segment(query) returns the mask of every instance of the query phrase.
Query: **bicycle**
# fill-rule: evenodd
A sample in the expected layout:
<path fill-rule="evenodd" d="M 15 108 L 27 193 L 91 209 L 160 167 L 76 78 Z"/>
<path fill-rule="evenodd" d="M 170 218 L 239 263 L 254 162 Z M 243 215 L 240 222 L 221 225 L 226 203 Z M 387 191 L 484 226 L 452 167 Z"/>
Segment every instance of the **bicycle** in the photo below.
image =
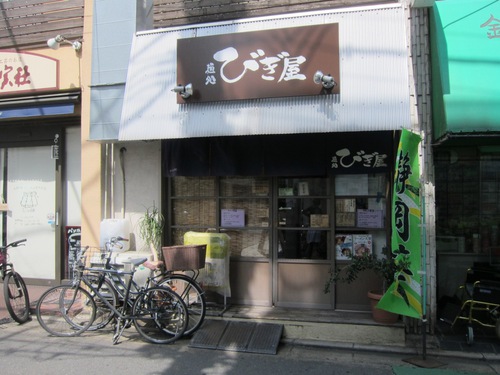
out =
<path fill-rule="evenodd" d="M 175 291 L 183 300 L 188 310 L 189 316 L 189 322 L 184 335 L 187 336 L 191 335 L 200 328 L 206 315 L 206 303 L 205 292 L 196 280 L 199 273 L 199 270 L 186 270 L 183 272 L 190 272 L 191 276 L 185 274 L 173 273 L 176 271 L 166 270 L 161 273 L 148 279 L 148 285 L 167 286 Z M 143 265 L 153 271 L 160 269 L 162 265 L 147 261 Z"/>
<path fill-rule="evenodd" d="M 78 258 L 78 265 L 75 279 L 72 285 L 62 285 L 51 288 L 42 295 L 38 302 L 36 309 L 36 316 L 41 326 L 50 334 L 56 336 L 77 336 L 89 329 L 94 322 L 97 308 L 96 299 L 105 305 L 116 321 L 115 332 L 113 336 L 113 344 L 117 344 L 124 330 L 133 324 L 142 338 L 149 342 L 161 344 L 172 343 L 183 335 L 188 323 L 188 313 L 185 305 L 181 298 L 170 289 L 162 287 L 141 288 L 136 292 L 132 292 L 133 278 L 136 267 L 145 262 L 146 258 L 130 260 L 132 267 L 131 271 L 86 267 L 81 260 L 85 250 Z M 123 301 L 119 306 L 113 305 L 108 296 L 99 286 L 99 282 L 106 278 L 114 291 L 121 293 L 120 286 L 125 285 Z M 128 283 L 122 282 L 125 277 Z"/>
<path fill-rule="evenodd" d="M 148 277 L 144 285 L 140 286 L 136 282 L 132 280 L 132 290 L 138 290 L 142 287 L 167 287 L 171 289 L 181 297 L 187 308 L 189 316 L 188 325 L 184 333 L 184 336 L 192 335 L 203 323 L 206 313 L 206 302 L 205 293 L 196 280 L 199 270 L 186 270 L 191 276 L 184 274 L 174 273 L 174 271 L 167 270 L 156 276 Z M 123 302 L 123 291 L 126 285 L 117 278 L 111 282 L 108 277 L 95 280 L 96 289 L 102 288 L 107 290 L 108 301 L 114 301 L 115 305 Z M 104 262 L 104 269 L 117 269 L 115 265 L 111 262 L 113 248 L 120 248 L 119 242 L 126 240 L 121 237 L 112 237 L 105 245 L 105 250 L 97 261 Z M 104 327 L 113 319 L 113 313 L 109 308 L 106 312 L 106 306 L 101 304 L 100 313 L 97 314 L 100 319 L 99 323 L 92 326 L 88 329 L 99 329 Z M 147 260 L 142 264 L 152 271 L 160 270 L 163 262 L 151 262 Z M 113 284 L 119 286 L 119 290 L 114 290 Z"/>
<path fill-rule="evenodd" d="M 0 247 L 0 269 L 3 285 L 4 296 L 7 309 L 11 317 L 17 322 L 21 324 L 27 322 L 30 318 L 30 304 L 28 291 L 24 280 L 19 273 L 15 271 L 13 264 L 8 262 L 8 249 L 11 248 L 20 246 L 28 240 L 23 239 L 21 240 L 15 241 L 5 246 Z"/>

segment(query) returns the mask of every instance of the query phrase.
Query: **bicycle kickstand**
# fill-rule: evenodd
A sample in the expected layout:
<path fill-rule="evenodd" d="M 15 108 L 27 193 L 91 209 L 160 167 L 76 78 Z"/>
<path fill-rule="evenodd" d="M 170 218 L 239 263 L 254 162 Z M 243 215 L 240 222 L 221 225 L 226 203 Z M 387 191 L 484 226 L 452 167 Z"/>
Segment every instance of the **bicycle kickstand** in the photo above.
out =
<path fill-rule="evenodd" d="M 115 329 L 115 333 L 113 337 L 113 345 L 116 345 L 118 342 L 124 330 L 127 326 L 127 322 L 125 320 L 124 322 L 122 318 L 117 318 L 116 326 Z"/>

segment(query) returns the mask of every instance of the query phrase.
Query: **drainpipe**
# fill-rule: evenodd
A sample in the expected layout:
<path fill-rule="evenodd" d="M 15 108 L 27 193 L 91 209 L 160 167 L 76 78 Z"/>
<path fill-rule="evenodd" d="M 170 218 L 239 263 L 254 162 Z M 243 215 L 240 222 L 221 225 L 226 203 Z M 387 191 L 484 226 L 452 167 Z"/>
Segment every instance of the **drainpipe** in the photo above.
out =
<path fill-rule="evenodd" d="M 114 143 L 111 144 L 111 148 L 110 173 L 110 218 L 114 219 L 114 177 L 115 173 L 114 150 Z"/>
<path fill-rule="evenodd" d="M 125 183 L 125 164 L 124 155 L 127 150 L 125 147 L 121 147 L 123 148 L 120 148 L 120 163 L 122 174 L 122 219 L 126 218 L 125 217 L 125 198 L 126 194 Z"/>
<path fill-rule="evenodd" d="M 104 179 L 104 218 L 108 218 L 108 180 L 109 156 L 109 145 L 110 144 L 106 143 L 105 148 L 105 152 Z"/>

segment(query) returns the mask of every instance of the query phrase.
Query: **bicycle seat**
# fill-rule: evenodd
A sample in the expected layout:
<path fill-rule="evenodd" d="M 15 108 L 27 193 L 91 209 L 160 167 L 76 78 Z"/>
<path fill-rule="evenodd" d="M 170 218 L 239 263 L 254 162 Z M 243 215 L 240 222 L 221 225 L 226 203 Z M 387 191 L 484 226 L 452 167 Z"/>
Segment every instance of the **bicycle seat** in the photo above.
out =
<path fill-rule="evenodd" d="M 136 267 L 142 264 L 148 260 L 148 258 L 138 258 L 136 259 L 128 259 L 123 261 L 122 263 L 125 264 L 131 264 L 135 266 Z"/>

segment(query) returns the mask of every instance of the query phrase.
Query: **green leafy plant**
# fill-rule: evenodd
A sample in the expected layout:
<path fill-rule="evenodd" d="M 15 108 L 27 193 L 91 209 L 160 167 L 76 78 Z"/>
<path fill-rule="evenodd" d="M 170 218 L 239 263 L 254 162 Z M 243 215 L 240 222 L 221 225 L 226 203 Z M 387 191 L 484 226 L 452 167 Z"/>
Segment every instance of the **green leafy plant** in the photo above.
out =
<path fill-rule="evenodd" d="M 388 286 L 392 283 L 400 272 L 408 271 L 410 264 L 407 256 L 405 255 L 399 258 L 397 263 L 391 254 L 385 255 L 381 257 L 371 254 L 366 254 L 359 256 L 351 256 L 350 262 L 339 266 L 330 270 L 330 276 L 325 285 L 324 292 L 328 294 L 331 290 L 331 284 L 339 282 L 352 283 L 358 278 L 361 272 L 368 270 L 372 270 L 383 279 L 383 284 L 381 289 L 385 291 Z"/>
<path fill-rule="evenodd" d="M 158 208 L 154 205 L 146 209 L 146 211 L 139 221 L 139 225 L 140 235 L 143 240 L 148 243 L 153 254 L 156 254 L 157 259 L 161 259 L 161 254 L 160 249 L 162 238 L 164 226 L 164 218 Z"/>

